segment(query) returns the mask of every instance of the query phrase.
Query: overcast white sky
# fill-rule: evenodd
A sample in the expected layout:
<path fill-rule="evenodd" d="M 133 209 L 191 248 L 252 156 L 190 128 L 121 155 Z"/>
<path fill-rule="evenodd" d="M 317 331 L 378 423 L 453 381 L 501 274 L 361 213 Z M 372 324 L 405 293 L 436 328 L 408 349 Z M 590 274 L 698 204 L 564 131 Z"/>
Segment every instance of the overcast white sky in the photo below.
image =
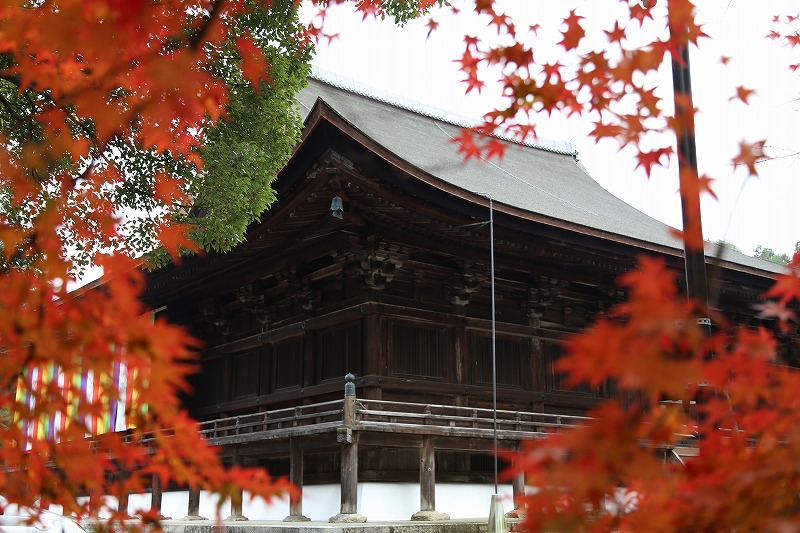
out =
<path fill-rule="evenodd" d="M 791 51 L 766 38 L 774 13 L 797 14 L 800 6 L 795 0 L 698 0 L 698 14 L 712 40 L 706 38 L 691 56 L 695 105 L 700 111 L 697 121 L 698 156 L 700 171 L 717 180 L 716 190 L 720 200 L 707 199 L 703 205 L 704 232 L 707 240 L 727 239 L 749 254 L 758 244 L 789 254 L 800 237 L 796 203 L 800 198 L 800 140 L 797 133 L 800 99 L 800 72 L 790 73 L 788 64 L 800 62 L 800 48 Z M 413 21 L 401 30 L 388 21 L 361 21 L 361 17 L 352 14 L 352 4 L 331 9 L 325 28 L 341 37 L 328 46 L 319 45 L 314 65 L 372 88 L 375 92 L 395 94 L 407 101 L 417 101 L 444 110 L 478 118 L 492 107 L 497 96 L 486 90 L 482 95 L 464 95 L 463 77 L 453 60 L 461 55 L 463 35 L 486 32 L 485 23 L 471 16 L 454 17 L 443 11 L 434 15 L 441 28 L 426 39 L 425 20 Z M 632 152 L 619 152 L 611 140 L 597 146 L 588 139 L 589 121 L 553 117 L 540 123 L 540 136 L 571 141 L 591 175 L 610 191 L 637 208 L 673 226 L 680 227 L 680 210 L 675 169 L 654 172 L 649 182 L 642 171 L 636 171 Z M 554 32 L 559 21 L 574 6 L 587 18 L 587 29 L 596 20 L 613 21 L 619 0 L 518 0 L 501 2 L 513 16 L 517 27 L 537 23 Z M 760 179 L 747 179 L 746 173 L 729 165 L 741 139 L 752 141 L 767 138 L 767 153 L 775 159 L 758 164 Z M 749 106 L 728 100 L 739 84 L 757 90 Z M 660 83 L 664 88 L 661 96 L 668 99 L 671 89 L 670 68 L 666 63 Z M 733 58 L 726 68 L 719 63 L 720 54 Z"/>

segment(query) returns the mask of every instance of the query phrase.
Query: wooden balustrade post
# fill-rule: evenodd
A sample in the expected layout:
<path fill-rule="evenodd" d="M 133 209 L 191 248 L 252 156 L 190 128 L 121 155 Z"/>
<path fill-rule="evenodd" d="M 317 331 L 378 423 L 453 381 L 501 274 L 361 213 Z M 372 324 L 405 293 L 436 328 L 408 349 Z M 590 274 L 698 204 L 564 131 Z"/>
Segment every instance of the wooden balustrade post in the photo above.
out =
<path fill-rule="evenodd" d="M 241 488 L 235 488 L 232 494 L 230 503 L 231 507 L 231 514 L 224 521 L 246 521 L 249 519 L 243 515 L 242 510 L 243 494 Z M 241 459 L 238 446 L 233 446 L 232 461 L 231 459 L 232 466 L 241 466 Z"/>
<path fill-rule="evenodd" d="M 303 454 L 298 442 L 298 438 L 290 438 L 290 481 L 298 491 L 294 494 L 290 494 L 289 507 L 289 515 L 283 519 L 284 522 L 294 522 L 309 521 L 310 519 L 303 515 L 302 508 L 303 476 Z"/>
<path fill-rule="evenodd" d="M 347 374 L 346 379 L 343 409 L 343 427 L 337 429 L 337 441 L 341 443 L 341 490 L 340 513 L 330 518 L 328 522 L 337 523 L 346 523 L 365 522 L 366 518 L 357 512 L 358 451 L 357 436 L 352 432 L 355 421 L 355 375 Z"/>
<path fill-rule="evenodd" d="M 411 516 L 411 520 L 416 521 L 447 520 L 450 518 L 448 514 L 436 512 L 435 507 L 435 447 L 432 435 L 423 435 L 422 440 L 422 445 L 420 451 L 420 511 Z"/>
<path fill-rule="evenodd" d="M 343 409 L 343 423 L 345 427 L 352 430 L 352 428 L 355 422 L 355 405 L 356 401 L 355 388 L 355 376 L 352 374 L 347 374 L 346 379 L 344 400 Z"/>

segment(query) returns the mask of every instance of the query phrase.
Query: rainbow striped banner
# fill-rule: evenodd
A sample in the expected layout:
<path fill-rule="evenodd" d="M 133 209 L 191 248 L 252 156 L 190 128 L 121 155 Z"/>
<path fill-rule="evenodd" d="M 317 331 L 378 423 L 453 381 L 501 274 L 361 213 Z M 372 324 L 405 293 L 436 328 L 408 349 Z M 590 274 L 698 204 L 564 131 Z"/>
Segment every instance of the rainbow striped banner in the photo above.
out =
<path fill-rule="evenodd" d="M 116 360 L 110 373 L 98 374 L 91 370 L 84 370 L 77 372 L 66 372 L 53 362 L 24 369 L 19 379 L 16 394 L 17 404 L 25 406 L 27 416 L 17 413 L 15 418 L 26 441 L 24 449 L 30 449 L 34 441 L 59 442 L 72 424 L 80 423 L 84 428 L 85 437 L 111 432 L 123 431 L 134 428 L 135 424 L 127 415 L 135 410 L 147 413 L 147 405 L 139 405 L 140 395 L 132 385 L 136 380 L 137 370 L 128 368 L 121 356 L 121 347 L 113 346 Z"/>

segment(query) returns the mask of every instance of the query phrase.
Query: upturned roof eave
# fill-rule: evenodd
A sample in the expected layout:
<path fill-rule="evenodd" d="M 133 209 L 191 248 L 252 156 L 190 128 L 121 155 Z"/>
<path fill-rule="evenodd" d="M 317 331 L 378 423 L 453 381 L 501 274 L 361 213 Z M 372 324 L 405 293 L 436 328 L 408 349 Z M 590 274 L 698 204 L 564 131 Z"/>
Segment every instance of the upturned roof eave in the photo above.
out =
<path fill-rule="evenodd" d="M 439 178 L 407 161 L 373 139 L 339 113 L 329 104 L 323 98 L 319 97 L 307 118 L 303 137 L 306 138 L 325 121 L 374 154 L 389 162 L 400 171 L 434 188 L 475 206 L 488 209 L 489 201 L 485 196 L 465 189 Z M 584 236 L 591 237 L 640 250 L 644 253 L 655 253 L 677 258 L 683 257 L 683 250 L 677 247 L 664 245 L 613 233 L 526 210 L 493 199 L 492 206 L 496 213 L 501 213 L 514 218 Z M 775 272 L 751 267 L 722 259 L 719 264 L 727 269 L 765 277 L 773 277 Z M 707 255 L 707 261 L 714 261 L 713 257 Z"/>
<path fill-rule="evenodd" d="M 412 163 L 383 144 L 361 129 L 321 96 L 317 95 L 315 103 L 306 118 L 303 139 L 307 138 L 323 119 L 369 151 L 382 158 L 399 170 L 427 185 L 472 204 L 488 209 L 488 199 L 483 196 L 444 179 Z M 575 234 L 597 238 L 608 242 L 631 247 L 646 252 L 663 254 L 674 257 L 683 257 L 683 250 L 679 244 L 673 245 L 655 242 L 617 233 L 529 210 L 503 202 L 495 198 L 492 203 L 495 211 L 512 217 Z M 746 257 L 751 262 L 764 263 L 764 269 L 732 260 L 717 260 L 718 264 L 730 270 L 771 278 L 780 271 L 780 266 L 769 264 Z M 571 157 L 571 154 L 556 152 L 539 147 L 523 145 L 500 139 L 511 146 L 516 146 L 526 150 L 537 150 L 544 151 L 564 157 Z M 706 257 L 708 262 L 714 262 L 714 257 L 709 252 L 710 243 L 707 243 Z M 356 98 L 370 99 L 369 95 L 352 95 Z M 662 224 L 666 233 L 674 229 Z M 441 121 L 440 118 L 425 116 L 426 119 Z M 392 106 L 392 102 L 381 102 L 382 104 Z M 408 112 L 418 114 L 417 111 L 404 109 Z M 643 218 L 648 216 L 642 213 Z"/>

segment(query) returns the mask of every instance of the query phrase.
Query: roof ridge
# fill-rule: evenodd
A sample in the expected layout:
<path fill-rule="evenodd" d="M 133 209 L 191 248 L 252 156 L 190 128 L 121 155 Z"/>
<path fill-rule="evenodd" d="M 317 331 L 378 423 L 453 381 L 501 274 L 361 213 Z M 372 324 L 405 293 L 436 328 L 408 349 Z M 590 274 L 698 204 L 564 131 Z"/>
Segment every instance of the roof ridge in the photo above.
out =
<path fill-rule="evenodd" d="M 368 92 L 369 85 L 361 84 L 354 79 L 341 76 L 331 71 L 312 65 L 312 70 L 309 77 L 315 80 L 345 91 L 382 103 L 434 119 L 445 123 L 464 128 L 472 128 L 480 123 L 480 119 L 470 117 L 435 107 L 413 99 L 404 101 L 404 96 L 383 90 L 386 96 L 381 96 L 373 92 Z M 494 137 L 519 145 L 563 155 L 570 155 L 577 160 L 578 151 L 573 148 L 570 142 L 537 137 L 537 141 L 520 141 L 509 135 L 493 134 Z M 564 145 L 561 149 L 559 144 Z"/>

